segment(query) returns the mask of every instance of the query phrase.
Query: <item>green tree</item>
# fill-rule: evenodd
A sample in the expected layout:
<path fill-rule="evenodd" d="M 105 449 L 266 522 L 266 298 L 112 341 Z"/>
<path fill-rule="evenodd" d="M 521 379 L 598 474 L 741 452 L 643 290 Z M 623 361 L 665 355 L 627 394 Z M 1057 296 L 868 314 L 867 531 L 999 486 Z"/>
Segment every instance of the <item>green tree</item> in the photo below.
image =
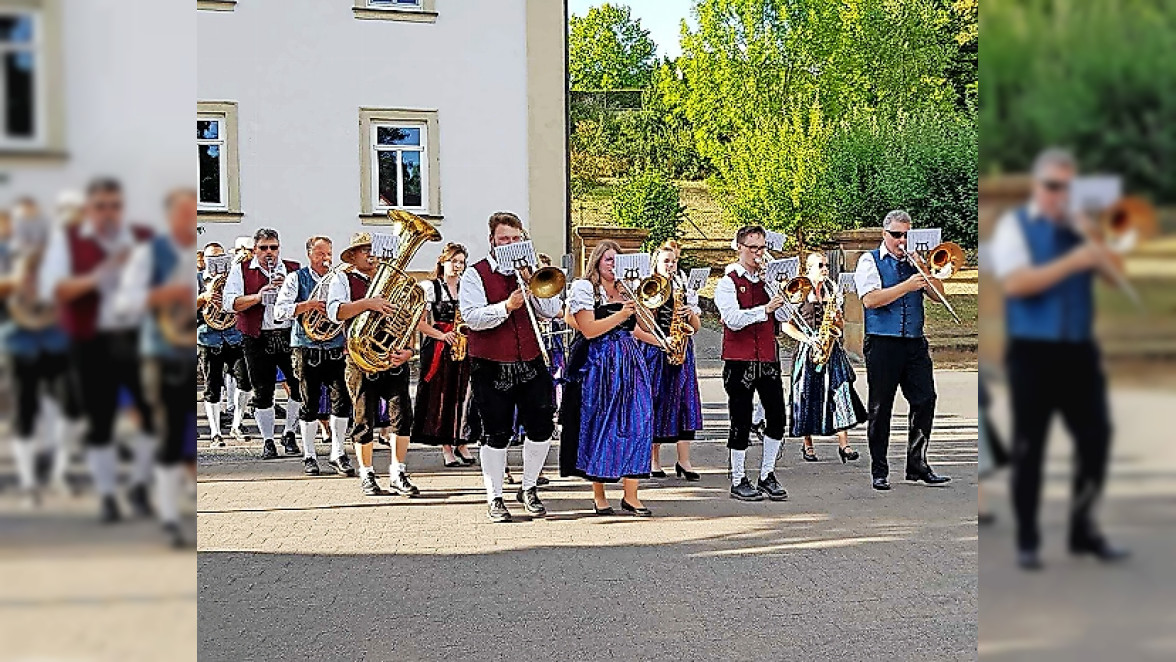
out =
<path fill-rule="evenodd" d="M 585 17 L 571 16 L 569 23 L 569 72 L 572 90 L 605 90 L 648 87 L 656 63 L 656 46 L 646 30 L 641 27 L 640 20 L 632 17 L 629 7 L 607 3 L 589 9 Z"/>
<path fill-rule="evenodd" d="M 613 201 L 614 216 L 619 225 L 646 228 L 649 232 L 644 248 L 650 250 L 667 240 L 679 236 L 678 228 L 685 215 L 685 208 L 680 202 L 680 192 L 677 186 L 657 170 L 650 169 L 638 173 L 621 184 Z"/>

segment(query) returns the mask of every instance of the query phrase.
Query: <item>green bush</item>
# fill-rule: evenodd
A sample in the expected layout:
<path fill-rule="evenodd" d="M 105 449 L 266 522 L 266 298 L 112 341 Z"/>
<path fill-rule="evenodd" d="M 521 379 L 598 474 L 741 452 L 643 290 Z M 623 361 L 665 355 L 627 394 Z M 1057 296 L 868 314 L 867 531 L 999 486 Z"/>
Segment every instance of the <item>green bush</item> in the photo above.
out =
<path fill-rule="evenodd" d="M 667 240 L 679 236 L 678 228 L 684 218 L 685 208 L 680 202 L 680 193 L 678 187 L 657 170 L 651 169 L 641 172 L 626 180 L 618 187 L 613 202 L 614 216 L 619 225 L 644 228 L 650 231 L 644 247 L 649 250 Z"/>

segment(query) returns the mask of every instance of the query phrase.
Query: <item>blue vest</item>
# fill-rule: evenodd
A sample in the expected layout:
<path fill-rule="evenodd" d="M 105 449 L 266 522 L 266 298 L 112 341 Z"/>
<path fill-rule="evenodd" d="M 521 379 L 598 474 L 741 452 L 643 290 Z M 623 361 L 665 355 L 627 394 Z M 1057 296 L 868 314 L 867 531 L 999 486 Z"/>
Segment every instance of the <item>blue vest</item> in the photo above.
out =
<path fill-rule="evenodd" d="M 924 316 L 923 291 L 919 290 L 906 294 L 885 306 L 874 308 L 865 308 L 865 333 L 869 335 L 890 336 L 910 338 L 921 338 L 924 334 Z M 908 279 L 918 271 L 905 260 L 899 260 L 891 256 L 883 257 L 879 248 L 870 252 L 880 275 L 883 289 L 892 287 Z"/>
<path fill-rule="evenodd" d="M 154 312 L 149 310 L 145 317 L 140 335 L 140 351 L 143 356 L 161 358 L 182 358 L 190 351 L 192 360 L 196 360 L 194 351 L 176 347 L 166 341 L 158 327 Z M 180 258 L 167 236 L 157 235 L 150 240 L 151 262 L 151 272 L 149 278 L 149 288 L 154 288 L 167 283 L 175 269 Z"/>
<path fill-rule="evenodd" d="M 1006 297 L 1006 322 L 1009 337 L 1014 339 L 1080 342 L 1092 339 L 1093 319 L 1093 271 L 1070 275 L 1046 291 L 1027 297 Z M 1017 219 L 1029 249 L 1032 265 L 1037 266 L 1047 263 L 1065 254 L 1082 243 L 1083 239 L 1073 229 L 1045 220 L 1031 220 L 1026 206 L 1017 211 Z"/>
<path fill-rule="evenodd" d="M 323 342 L 314 342 L 306 334 L 300 319 L 296 318 L 292 324 L 291 347 L 307 347 L 325 349 L 343 348 L 345 341 L 345 334 L 341 332 L 329 341 Z M 295 273 L 298 279 L 298 291 L 297 302 L 304 302 L 310 299 L 311 294 L 317 284 L 308 265 L 299 269 Z"/>

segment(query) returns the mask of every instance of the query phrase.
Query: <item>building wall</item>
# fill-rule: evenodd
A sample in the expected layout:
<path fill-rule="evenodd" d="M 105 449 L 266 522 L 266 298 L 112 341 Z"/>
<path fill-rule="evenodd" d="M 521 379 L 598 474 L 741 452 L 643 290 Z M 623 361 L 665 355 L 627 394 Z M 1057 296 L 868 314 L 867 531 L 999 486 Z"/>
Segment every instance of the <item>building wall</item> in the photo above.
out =
<path fill-rule="evenodd" d="M 496 210 L 513 210 L 533 226 L 540 250 L 563 253 L 566 211 L 565 170 L 558 171 L 559 189 L 547 179 L 540 197 L 532 200 L 531 169 L 535 157 L 548 169 L 564 162 L 564 104 L 542 106 L 534 118 L 528 102 L 528 16 L 553 22 L 540 30 L 564 35 L 562 12 L 527 10 L 532 0 L 497 0 L 493 2 L 437 1 L 437 22 L 427 23 L 356 19 L 351 0 L 249 0 L 226 12 L 200 11 L 197 19 L 199 60 L 196 91 L 200 101 L 233 101 L 238 103 L 241 204 L 244 215 L 240 223 L 206 223 L 202 239 L 226 242 L 266 225 L 282 232 L 286 257 L 296 258 L 307 235 L 332 235 L 338 253 L 351 233 L 361 228 L 359 107 L 386 107 L 437 110 L 439 126 L 441 219 L 432 219 L 441 229 L 444 241 L 464 242 L 476 258 L 486 250 L 486 218 Z M 412 268 L 427 268 L 440 246 L 427 246 L 419 251 Z M 558 61 L 552 63 L 550 49 L 531 49 L 563 74 L 561 44 Z M 558 140 L 550 137 L 551 126 L 559 128 Z M 547 145 L 534 154 L 535 143 Z M 543 210 L 531 219 L 531 209 Z"/>

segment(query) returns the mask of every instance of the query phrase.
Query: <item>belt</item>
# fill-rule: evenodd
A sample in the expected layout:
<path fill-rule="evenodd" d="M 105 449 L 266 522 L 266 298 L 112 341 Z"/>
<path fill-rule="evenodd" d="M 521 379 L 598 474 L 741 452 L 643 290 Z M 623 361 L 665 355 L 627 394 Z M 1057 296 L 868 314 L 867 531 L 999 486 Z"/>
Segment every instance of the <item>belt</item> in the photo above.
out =
<path fill-rule="evenodd" d="M 301 352 L 304 364 L 311 367 L 316 367 L 325 361 L 331 361 L 333 362 L 342 361 L 344 357 L 344 348 L 339 348 L 298 347 L 297 349 Z"/>

